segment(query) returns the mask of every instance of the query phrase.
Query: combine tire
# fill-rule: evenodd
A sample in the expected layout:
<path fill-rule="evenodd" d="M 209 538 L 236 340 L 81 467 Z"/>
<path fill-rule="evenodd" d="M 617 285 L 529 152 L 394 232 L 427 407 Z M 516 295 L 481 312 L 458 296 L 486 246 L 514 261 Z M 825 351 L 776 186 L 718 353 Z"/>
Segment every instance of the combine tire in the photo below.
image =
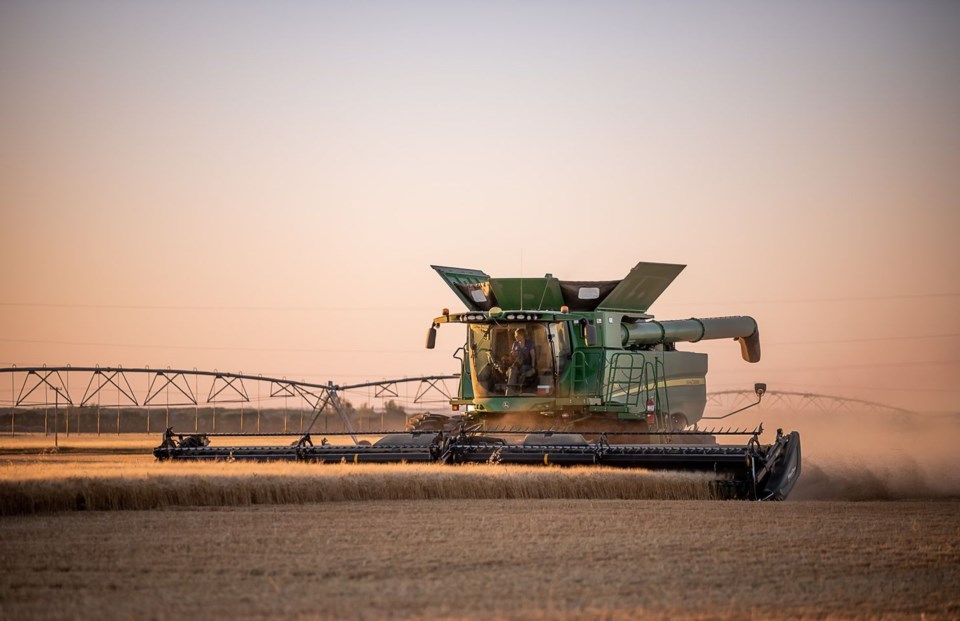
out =
<path fill-rule="evenodd" d="M 462 415 L 447 416 L 442 414 L 427 413 L 414 416 L 405 425 L 407 431 L 453 431 L 462 421 Z"/>
<path fill-rule="evenodd" d="M 685 414 L 681 412 L 671 413 L 669 417 L 670 431 L 683 431 L 689 424 L 688 420 Z"/>

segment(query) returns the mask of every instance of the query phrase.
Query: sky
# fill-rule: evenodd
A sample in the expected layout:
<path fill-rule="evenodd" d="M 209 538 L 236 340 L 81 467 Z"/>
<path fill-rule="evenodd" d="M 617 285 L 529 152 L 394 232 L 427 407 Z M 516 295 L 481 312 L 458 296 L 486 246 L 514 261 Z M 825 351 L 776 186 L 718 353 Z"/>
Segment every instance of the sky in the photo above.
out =
<path fill-rule="evenodd" d="M 618 279 L 640 260 L 679 263 L 689 266 L 650 310 L 660 319 L 750 314 L 760 323 L 764 359 L 753 365 L 742 362 L 736 344 L 723 341 L 685 347 L 710 354 L 709 389 L 739 389 L 764 380 L 772 390 L 820 392 L 918 409 L 957 411 L 960 381 L 960 71 L 960 2 L 385 2 L 67 2 L 3 0 L 0 14 L 0 365 L 111 365 L 211 369 L 341 383 L 458 371 L 451 354 L 465 339 L 459 328 L 443 327 L 435 351 L 422 347 L 432 317 L 461 305 L 429 265 L 472 267 L 498 277 L 555 275 L 564 279 Z"/>

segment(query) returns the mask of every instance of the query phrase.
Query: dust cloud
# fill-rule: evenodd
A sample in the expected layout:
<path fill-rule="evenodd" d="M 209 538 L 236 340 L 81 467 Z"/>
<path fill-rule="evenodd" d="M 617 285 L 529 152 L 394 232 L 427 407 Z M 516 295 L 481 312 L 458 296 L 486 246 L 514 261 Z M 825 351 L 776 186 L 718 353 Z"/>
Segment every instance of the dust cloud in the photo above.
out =
<path fill-rule="evenodd" d="M 762 420 L 767 431 L 781 426 L 785 431 L 800 431 L 803 463 L 801 476 L 791 495 L 790 500 L 846 500 L 850 501 L 920 499 L 960 497 L 960 414 L 898 413 L 844 410 L 833 412 L 816 412 L 808 411 L 782 412 L 770 411 L 755 417 L 757 422 Z"/>

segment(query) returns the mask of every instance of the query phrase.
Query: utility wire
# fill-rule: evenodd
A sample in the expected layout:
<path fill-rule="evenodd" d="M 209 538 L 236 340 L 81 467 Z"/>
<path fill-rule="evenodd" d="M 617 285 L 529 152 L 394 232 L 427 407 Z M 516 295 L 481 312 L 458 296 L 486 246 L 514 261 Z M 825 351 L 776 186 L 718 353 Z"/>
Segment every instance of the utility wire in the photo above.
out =
<path fill-rule="evenodd" d="M 419 353 L 420 349 L 410 350 L 342 349 L 308 348 L 255 347 L 247 346 L 216 346 L 157 344 L 93 342 L 64 341 L 33 339 L 12 339 L 0 338 L 0 342 L 13 343 L 82 346 L 90 346 L 155 349 L 237 351 L 287 352 L 300 353 L 373 353 L 396 354 Z M 763 347 L 844 343 L 896 341 L 951 338 L 960 338 L 960 333 L 947 333 L 946 334 L 882 337 L 871 337 L 851 339 L 833 339 L 810 341 L 764 342 Z"/>
<path fill-rule="evenodd" d="M 848 339 L 834 339 L 810 341 L 769 342 L 761 343 L 764 347 L 776 345 L 796 345 L 819 344 L 845 343 L 868 342 L 891 341 L 916 340 L 929 339 L 954 338 L 960 337 L 960 333 L 951 333 L 947 334 L 923 335 L 907 336 L 885 337 L 872 337 Z"/>
<path fill-rule="evenodd" d="M 908 361 L 889 363 L 855 364 L 851 364 L 836 366 L 824 366 L 800 368 L 774 369 L 767 368 L 763 370 L 763 373 L 776 373 L 818 371 L 825 370 L 838 370 L 868 368 L 904 368 L 920 366 L 943 366 L 960 365 L 960 360 L 944 360 L 940 361 Z M 711 370 L 711 374 L 720 374 L 743 373 L 746 371 L 738 370 Z"/>
<path fill-rule="evenodd" d="M 144 310 L 228 311 L 284 311 L 307 312 L 366 311 L 384 312 L 387 308 L 391 311 L 432 311 L 434 307 L 421 306 L 415 307 L 381 306 L 249 306 L 213 305 L 198 306 L 184 305 L 116 304 L 62 303 L 28 302 L 0 302 L 0 307 L 76 308 L 89 309 Z M 679 302 L 658 303 L 658 306 L 721 305 L 736 304 L 740 305 L 757 304 L 787 304 L 858 301 L 873 301 L 903 299 L 960 297 L 960 292 L 942 292 L 938 293 L 903 294 L 897 295 L 820 298 L 745 301 L 743 300 L 729 301 Z"/>
<path fill-rule="evenodd" d="M 172 311 L 280 311 L 303 312 L 336 312 L 379 311 L 429 312 L 436 309 L 432 307 L 405 307 L 393 306 L 365 307 L 361 306 L 339 307 L 268 306 L 221 306 L 151 305 L 111 304 L 48 303 L 26 302 L 0 302 L 0 307 L 51 308 L 85 309 L 104 310 L 149 310 Z"/>
<path fill-rule="evenodd" d="M 57 341 L 47 340 L 12 339 L 0 338 L 0 342 L 55 345 L 115 347 L 124 348 L 191 350 L 280 352 L 307 353 L 365 353 L 398 354 L 419 353 L 420 349 L 414 350 L 336 349 L 308 348 L 277 348 L 226 346 L 165 345 L 153 344 L 134 344 L 91 342 Z"/>
<path fill-rule="evenodd" d="M 956 393 L 960 393 L 960 387 L 954 388 L 916 388 L 908 386 L 859 386 L 811 383 L 803 384 L 787 382 L 777 382 L 768 387 L 768 392 L 775 392 L 782 387 L 802 388 L 807 392 L 811 392 L 811 385 L 817 389 L 850 390 L 859 390 L 899 392 Z M 715 391 L 725 389 L 741 389 L 745 392 L 753 393 L 752 389 L 745 388 L 743 383 L 711 383 L 710 388 Z"/>
<path fill-rule="evenodd" d="M 697 302 L 675 302 L 657 303 L 658 306 L 727 305 L 735 304 L 739 305 L 762 304 L 789 304 L 835 302 L 866 301 L 875 301 L 907 299 L 960 297 L 960 293 L 943 292 L 939 293 L 904 294 L 894 295 L 872 296 L 842 297 L 796 299 L 766 300 L 707 301 Z"/>

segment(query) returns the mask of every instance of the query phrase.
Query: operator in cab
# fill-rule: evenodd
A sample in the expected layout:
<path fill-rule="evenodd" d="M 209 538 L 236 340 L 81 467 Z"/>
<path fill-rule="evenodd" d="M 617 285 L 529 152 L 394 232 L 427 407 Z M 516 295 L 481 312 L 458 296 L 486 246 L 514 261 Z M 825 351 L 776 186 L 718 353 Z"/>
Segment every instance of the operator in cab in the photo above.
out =
<path fill-rule="evenodd" d="M 507 374 L 507 396 L 514 396 L 519 395 L 523 387 L 529 380 L 537 376 L 536 363 L 536 349 L 532 341 L 527 340 L 526 328 L 517 328 L 514 333 L 515 341 L 512 346 L 511 353 L 511 364 Z"/>

